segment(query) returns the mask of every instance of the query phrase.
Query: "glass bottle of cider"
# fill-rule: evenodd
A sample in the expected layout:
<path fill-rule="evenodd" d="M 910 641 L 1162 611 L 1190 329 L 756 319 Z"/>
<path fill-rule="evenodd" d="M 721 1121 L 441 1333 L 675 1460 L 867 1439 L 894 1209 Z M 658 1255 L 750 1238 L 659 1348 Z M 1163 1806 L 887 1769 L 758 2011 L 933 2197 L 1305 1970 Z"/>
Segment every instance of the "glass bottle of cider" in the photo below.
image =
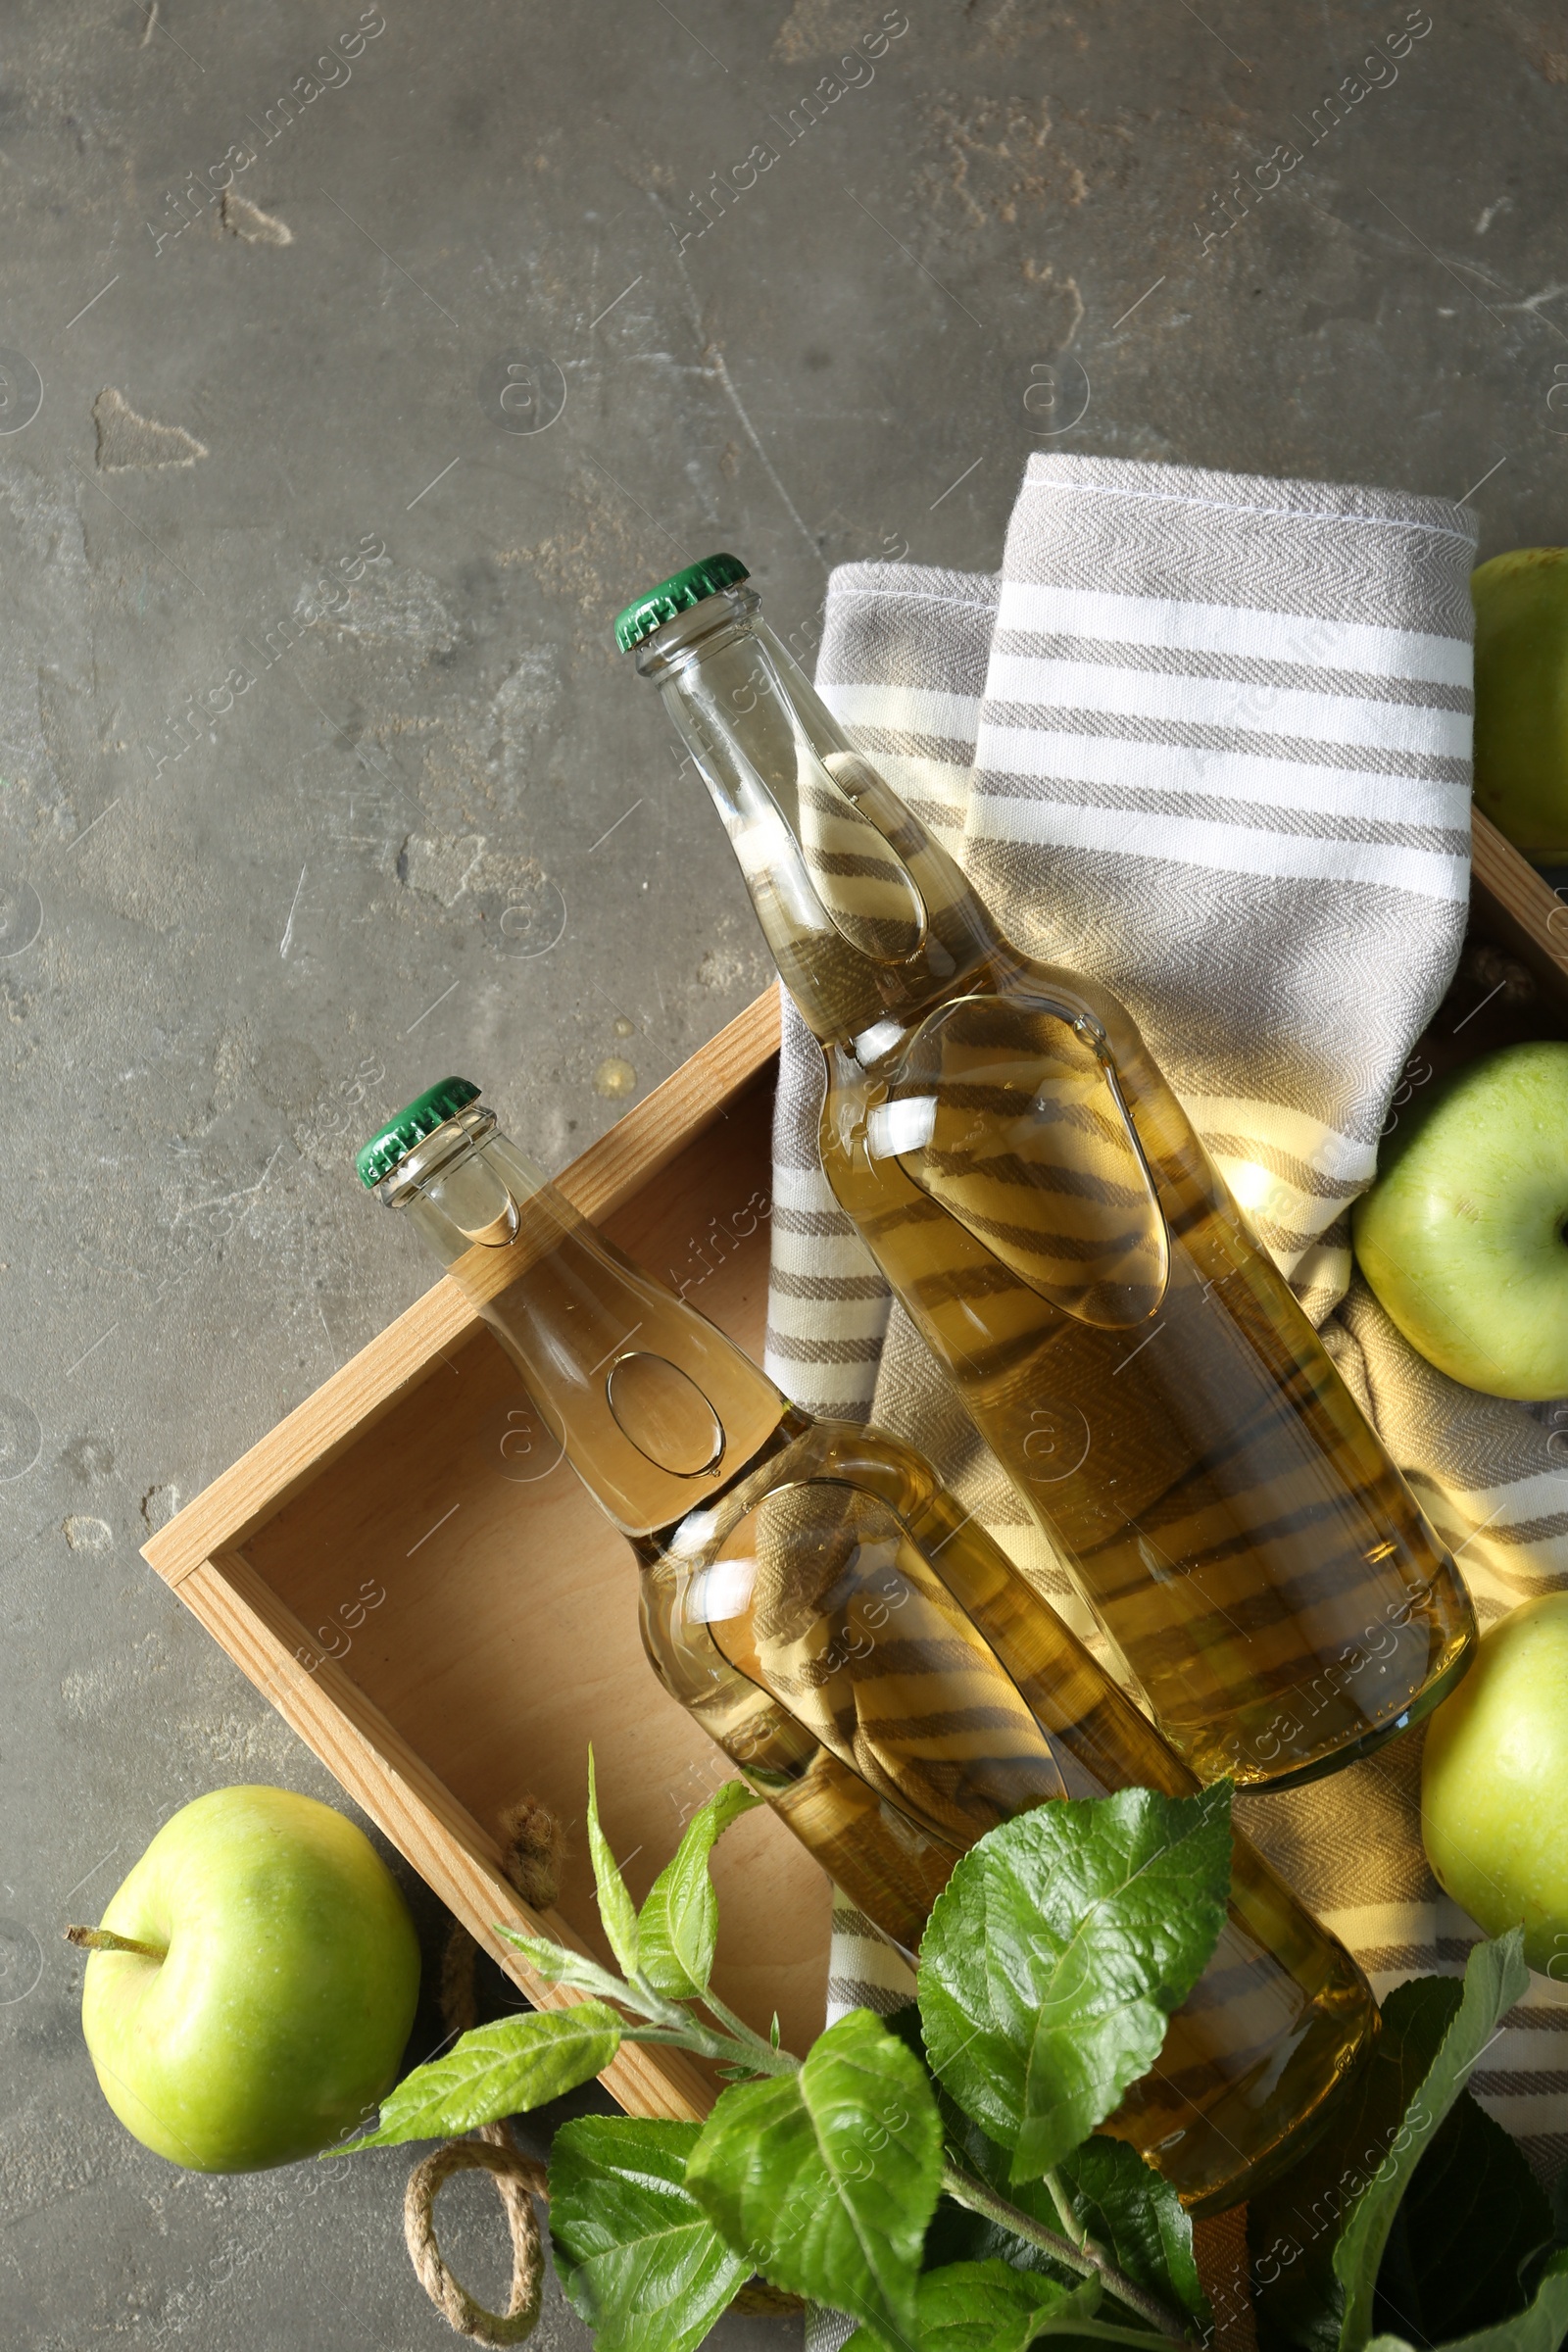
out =
<path fill-rule="evenodd" d="M 1143 1716 L 909 1447 L 877 1431 L 816 1419 L 789 1403 L 733 1342 L 604 1240 L 500 1132 L 471 1083 L 451 1078 L 414 1102 L 358 1155 L 363 1181 L 411 1218 L 512 1358 L 565 1455 L 639 1560 L 642 1642 L 657 1676 L 866 1915 L 908 1953 L 957 1857 L 991 1827 L 1038 1803 L 1137 1785 L 1185 1795 L 1198 1784 Z M 1366 2047 L 1376 2022 L 1367 1984 L 1348 1951 L 1312 1921 L 1261 1857 L 1238 1836 L 1228 1921 L 1205 1975 L 1172 2022 L 1157 2069 L 1134 2085 L 1106 2129 L 1135 2144 L 1199 2211 L 1233 2204 L 1283 2165 Z"/>
<path fill-rule="evenodd" d="M 1277 1788 L 1309 1780 L 1370 1750 L 1428 1712 L 1465 1670 L 1477 1633 L 1464 1586 L 1273 1262 L 1257 1244 L 1124 1007 L 1099 983 L 1025 956 L 1003 936 L 959 867 L 850 742 L 760 614 L 744 564 L 721 555 L 672 576 L 619 615 L 616 639 L 655 683 L 717 808 L 780 973 L 827 1060 L 820 1155 L 830 1187 L 1047 1536 L 1170 1744 L 1199 1777 Z"/>

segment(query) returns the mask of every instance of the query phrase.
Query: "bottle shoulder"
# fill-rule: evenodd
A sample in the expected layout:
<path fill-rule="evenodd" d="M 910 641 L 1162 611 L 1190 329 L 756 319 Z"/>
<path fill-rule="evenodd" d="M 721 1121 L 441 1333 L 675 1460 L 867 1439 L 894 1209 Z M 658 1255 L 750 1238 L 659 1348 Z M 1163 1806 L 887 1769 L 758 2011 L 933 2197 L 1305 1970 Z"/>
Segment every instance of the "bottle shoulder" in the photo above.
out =
<path fill-rule="evenodd" d="M 982 1015 L 989 1038 L 1002 1047 L 1011 1038 L 1022 1055 L 1038 1051 L 1042 1022 L 1055 1021 L 1108 1054 L 1119 1068 L 1135 1068 L 1147 1060 L 1147 1050 L 1134 1017 L 1123 1003 L 1103 984 L 1065 966 L 1040 962 L 1009 947 L 903 1018 L 888 1017 L 849 1044 L 825 1046 L 829 1096 L 858 1095 L 892 1081 L 921 1055 L 919 1052 L 965 1016 Z"/>
<path fill-rule="evenodd" d="M 661 1577 L 701 1566 L 720 1551 L 732 1529 L 775 1492 L 825 1482 L 858 1490 L 877 1498 L 904 1520 L 923 1510 L 943 1491 L 934 1468 L 923 1456 L 890 1433 L 854 1423 L 807 1416 L 796 1407 L 765 1449 L 718 1496 L 708 1498 L 679 1522 L 633 1544 L 645 1570 Z"/>

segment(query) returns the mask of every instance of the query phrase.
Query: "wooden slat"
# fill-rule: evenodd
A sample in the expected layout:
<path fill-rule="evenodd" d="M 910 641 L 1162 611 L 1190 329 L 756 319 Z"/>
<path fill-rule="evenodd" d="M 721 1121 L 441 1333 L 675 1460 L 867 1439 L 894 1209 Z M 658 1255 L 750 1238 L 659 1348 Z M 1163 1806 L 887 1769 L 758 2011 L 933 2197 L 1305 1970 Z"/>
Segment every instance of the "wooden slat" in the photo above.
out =
<path fill-rule="evenodd" d="M 1474 902 L 1487 930 L 1530 968 L 1550 1004 L 1568 1023 L 1568 909 L 1534 867 L 1510 844 L 1494 824 L 1479 809 L 1474 811 L 1472 881 Z"/>
<path fill-rule="evenodd" d="M 234 1547 L 423 1380 L 442 1356 L 469 1335 L 478 1319 L 476 1307 L 451 1280 L 442 1279 L 148 1541 L 142 1553 L 167 1582 L 176 1587 L 219 1553 Z M 770 988 L 585 1152 L 557 1181 L 581 1213 L 598 1223 L 635 1194 L 711 1122 L 778 1049 L 779 991 Z"/>
<path fill-rule="evenodd" d="M 496 1922 L 583 1950 L 583 1942 L 555 1911 L 533 1912 L 502 1874 L 497 1843 L 458 1802 L 340 1666 L 325 1657 L 309 1671 L 295 1653 L 319 1656 L 305 1628 L 239 1551 L 201 1563 L 181 1584 L 182 1600 L 487 1952 L 539 2009 L 569 2006 L 582 1996 L 547 1983 L 494 1933 Z M 635 2114 L 688 2120 L 706 2116 L 714 2093 L 680 2053 L 633 2043 L 624 2045 L 601 2080 L 622 2107 Z"/>

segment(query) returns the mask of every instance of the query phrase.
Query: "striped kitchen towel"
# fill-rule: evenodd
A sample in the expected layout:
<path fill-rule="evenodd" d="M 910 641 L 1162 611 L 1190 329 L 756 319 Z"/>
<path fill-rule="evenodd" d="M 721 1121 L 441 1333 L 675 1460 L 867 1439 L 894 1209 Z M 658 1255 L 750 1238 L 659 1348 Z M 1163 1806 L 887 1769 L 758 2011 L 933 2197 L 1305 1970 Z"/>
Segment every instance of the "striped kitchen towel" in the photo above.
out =
<path fill-rule="evenodd" d="M 997 577 L 888 564 L 845 566 L 832 575 L 816 683 L 858 746 L 957 856 L 1017 943 L 1103 981 L 1130 1006 L 1203 1140 L 1469 1579 L 1483 1623 L 1568 1579 L 1568 1414 L 1478 1396 L 1414 1357 L 1349 1266 L 1348 1207 L 1369 1181 L 1403 1065 L 1453 976 L 1468 898 L 1473 519 L 1462 508 L 1397 494 L 1053 453 L 1031 459 Z M 786 1391 L 819 1413 L 877 1419 L 920 1446 L 1078 1632 L 1095 1637 L 1059 1564 L 978 1438 L 827 1189 L 815 1145 L 822 1056 L 787 1004 L 777 1117 L 768 1370 Z M 1458 1970 L 1477 1930 L 1435 1887 L 1418 1838 L 1418 1740 L 1408 1740 L 1303 1791 L 1238 1800 L 1248 1831 L 1358 1956 L 1381 1993 L 1409 1974 Z M 1482 2101 L 1547 2170 L 1568 2157 L 1568 1987 L 1539 1979 L 1472 2078 Z M 906 1979 L 842 1906 L 831 1970 L 834 2007 L 892 2005 Z"/>

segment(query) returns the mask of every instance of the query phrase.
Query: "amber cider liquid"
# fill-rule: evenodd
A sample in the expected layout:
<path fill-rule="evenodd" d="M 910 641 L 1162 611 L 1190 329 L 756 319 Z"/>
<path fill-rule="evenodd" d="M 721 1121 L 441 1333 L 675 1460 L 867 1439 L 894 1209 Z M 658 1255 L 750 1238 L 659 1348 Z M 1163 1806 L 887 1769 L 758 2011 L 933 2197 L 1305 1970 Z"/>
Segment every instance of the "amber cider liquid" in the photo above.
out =
<path fill-rule="evenodd" d="M 761 616 L 757 593 L 735 585 L 667 621 L 636 649 L 718 808 L 781 975 L 827 1058 L 820 1153 L 831 1187 L 1031 1510 L 1168 1740 L 1200 1777 L 1282 1788 L 1343 1765 L 1414 1722 L 1453 1686 L 1477 1637 L 1465 1589 L 1277 1269 L 1250 1232 L 1124 1007 L 1097 980 L 1030 958 L 1003 935 L 957 862 L 848 738 Z"/>
<path fill-rule="evenodd" d="M 940 1483 L 926 1461 L 882 1433 L 811 1422 L 704 1512 L 699 1544 L 676 1528 L 643 1544 L 643 1641 L 657 1672 L 868 1919 L 910 1954 L 954 1864 L 987 1830 L 1036 1804 L 1143 1785 L 1179 1797 L 1200 1786 L 1143 1716 Z M 1365 2052 L 1377 2024 L 1367 1984 L 1348 1952 L 1316 1924 L 1246 1838 L 1236 1836 L 1228 1919 L 1203 1977 L 1172 2021 L 1158 2061 L 1102 2128 L 1138 2148 L 1198 2211 L 1217 2210 L 1243 2199 L 1297 2155 L 1305 2133 Z"/>
<path fill-rule="evenodd" d="M 640 1626 L 654 1671 L 873 1924 L 910 1954 L 956 1860 L 987 1831 L 1034 1805 L 1141 1786 L 1181 1796 L 1199 1786 L 1194 1776 L 916 1452 L 892 1438 L 798 1410 L 725 1335 L 606 1242 L 494 1127 L 492 1115 L 471 1109 L 420 1147 L 381 1189 L 409 1214 L 505 1347 L 578 1475 L 628 1539 L 642 1566 Z M 1241 1837 L 1235 1839 L 1229 1919 L 1205 1973 L 1171 2024 L 1160 2058 L 1104 2127 L 1137 2146 L 1198 2210 L 1236 2203 L 1287 2159 L 1366 2047 L 1377 2023 L 1365 1978 Z"/>
<path fill-rule="evenodd" d="M 1467 1662 L 1475 1622 L 1457 1573 L 1348 1392 L 1284 1279 L 1251 1237 L 1162 1078 L 1110 999 L 1095 1004 L 1082 980 L 1016 963 L 997 975 L 1006 995 L 966 987 L 963 1001 L 921 1023 L 881 1068 L 835 1051 L 820 1134 L 827 1176 L 986 1439 L 1031 1505 L 1171 1743 L 1200 1778 L 1287 1786 L 1364 1753 L 1434 1706 Z M 938 1104 L 932 1142 L 917 1153 L 876 1154 L 873 1113 L 913 1071 L 912 1091 Z M 1043 1098 L 1090 1124 L 1068 1152 L 1035 1135 Z M 1102 1280 L 1101 1322 L 1054 1300 L 1084 1270 Z M 1008 1151 L 975 1149 L 975 1128 L 1004 1131 Z M 1141 1158 L 1164 1237 L 1138 1198 Z"/>

